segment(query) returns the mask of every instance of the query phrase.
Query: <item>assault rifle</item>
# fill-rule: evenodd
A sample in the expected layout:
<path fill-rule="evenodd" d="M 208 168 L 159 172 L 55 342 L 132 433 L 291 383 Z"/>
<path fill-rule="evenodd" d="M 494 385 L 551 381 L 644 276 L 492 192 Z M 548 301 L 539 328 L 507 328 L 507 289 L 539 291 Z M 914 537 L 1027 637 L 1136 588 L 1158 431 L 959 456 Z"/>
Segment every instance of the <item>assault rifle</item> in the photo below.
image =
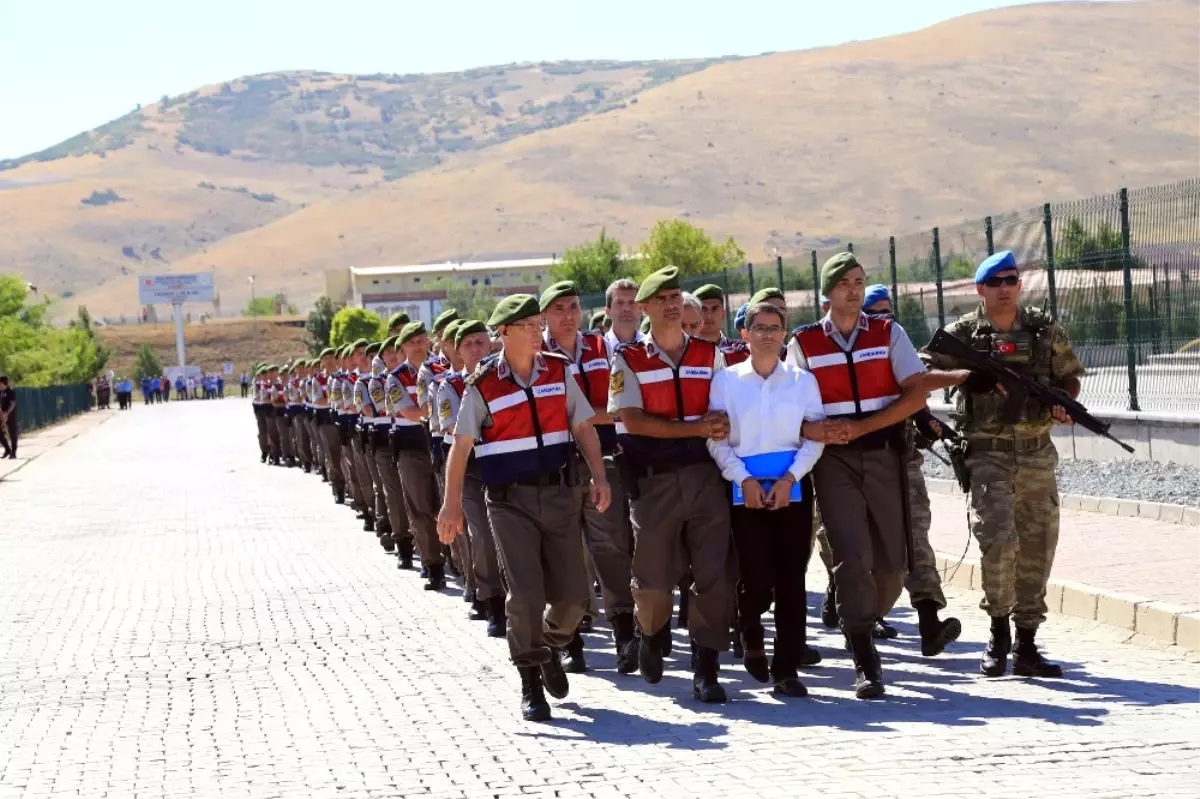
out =
<path fill-rule="evenodd" d="M 1061 390 L 1045 386 L 1011 368 L 988 353 L 977 350 L 943 330 L 939 329 L 925 348 L 928 352 L 949 357 L 964 363 L 969 369 L 987 376 L 1003 389 L 1007 399 L 1001 413 L 1001 419 L 1008 425 L 1018 421 L 1027 400 L 1032 399 L 1047 407 L 1062 406 L 1074 422 L 1084 428 L 1117 444 L 1130 453 L 1135 449 L 1109 433 L 1110 425 L 1091 415 L 1083 405 Z"/>
<path fill-rule="evenodd" d="M 928 409 L 924 409 L 913 416 L 916 430 L 915 445 L 918 449 L 926 450 L 944 464 L 952 469 L 956 481 L 964 494 L 970 494 L 970 475 L 966 462 L 967 443 L 955 429 L 947 423 L 938 419 Z M 942 442 L 946 455 L 945 459 L 933 449 L 933 445 L 938 441 Z M 937 430 L 933 429 L 936 422 Z"/>

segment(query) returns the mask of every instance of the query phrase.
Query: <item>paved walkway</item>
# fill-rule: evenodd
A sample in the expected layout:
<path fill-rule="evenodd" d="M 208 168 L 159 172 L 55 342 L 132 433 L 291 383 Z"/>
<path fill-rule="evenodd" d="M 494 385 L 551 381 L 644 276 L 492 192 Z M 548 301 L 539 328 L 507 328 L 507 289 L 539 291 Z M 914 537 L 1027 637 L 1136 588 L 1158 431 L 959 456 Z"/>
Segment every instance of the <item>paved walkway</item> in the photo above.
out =
<path fill-rule="evenodd" d="M 1070 797 L 1193 796 L 1200 773 L 1200 676 L 1192 659 L 1118 643 L 1118 632 L 1058 616 L 1045 627 L 1043 641 L 1072 677 L 1059 682 L 985 681 L 973 675 L 985 630 L 972 595 L 952 592 L 952 610 L 966 620 L 965 640 L 941 658 L 926 661 L 916 653 L 911 611 L 897 610 L 903 637 L 881 648 L 889 681 L 886 702 L 857 703 L 846 690 L 852 671 L 831 635 L 812 627 L 828 661 L 809 673 L 810 699 L 779 702 L 733 664 L 723 672 L 733 701 L 720 708 L 693 703 L 680 651 L 658 687 L 617 674 L 604 636 L 588 636 L 593 673 L 573 679 L 571 697 L 555 706 L 556 723 L 530 726 L 516 719 L 517 680 L 502 641 L 486 639 L 457 596 L 426 594 L 414 574 L 400 573 L 346 508 L 335 508 L 321 482 L 300 472 L 258 465 L 249 404 L 226 401 L 134 408 L 45 453 L 0 484 L 0 797 L 494 797 L 728 797 L 1038 796 Z"/>

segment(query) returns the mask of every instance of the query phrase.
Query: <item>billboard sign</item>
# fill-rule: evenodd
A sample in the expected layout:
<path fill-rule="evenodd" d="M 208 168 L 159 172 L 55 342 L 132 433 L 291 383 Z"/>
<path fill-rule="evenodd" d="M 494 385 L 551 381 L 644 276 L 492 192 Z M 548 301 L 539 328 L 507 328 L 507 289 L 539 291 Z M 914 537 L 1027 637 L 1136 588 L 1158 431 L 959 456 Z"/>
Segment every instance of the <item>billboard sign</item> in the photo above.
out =
<path fill-rule="evenodd" d="M 212 273 L 141 275 L 138 279 L 139 304 L 143 305 L 168 304 L 191 302 L 212 302 L 215 296 L 214 280 Z"/>

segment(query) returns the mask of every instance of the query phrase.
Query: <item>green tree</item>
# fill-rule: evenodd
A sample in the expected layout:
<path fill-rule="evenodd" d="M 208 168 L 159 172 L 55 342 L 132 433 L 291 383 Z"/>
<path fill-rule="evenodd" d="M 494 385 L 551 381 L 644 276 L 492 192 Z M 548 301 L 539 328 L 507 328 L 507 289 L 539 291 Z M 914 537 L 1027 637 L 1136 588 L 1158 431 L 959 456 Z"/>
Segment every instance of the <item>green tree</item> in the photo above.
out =
<path fill-rule="evenodd" d="M 567 249 L 563 254 L 561 263 L 551 268 L 551 275 L 555 281 L 570 280 L 574 282 L 580 294 L 585 295 L 603 293 L 612 282 L 623 277 L 636 277 L 638 265 L 635 259 L 626 258 L 622 253 L 620 242 L 607 236 L 603 229 L 597 240 Z"/>
<path fill-rule="evenodd" d="M 147 344 L 142 344 L 137 353 L 134 365 L 134 373 L 135 379 L 140 381 L 144 377 L 151 377 L 158 376 L 163 374 L 163 368 L 161 362 L 153 353 Z"/>
<path fill-rule="evenodd" d="M 745 262 L 745 253 L 730 236 L 723 244 L 714 243 L 704 231 L 683 220 L 658 221 L 652 230 L 648 239 L 641 247 L 642 260 L 639 266 L 639 273 L 643 276 L 669 265 L 678 267 L 682 276 L 711 274 L 726 268 L 738 268 Z"/>
<path fill-rule="evenodd" d="M 113 351 L 101 343 L 97 334 L 94 322 L 86 306 L 77 306 L 77 314 L 76 318 L 68 322 L 68 327 L 84 332 L 95 348 L 96 356 L 96 361 L 93 374 L 99 374 L 107 363 Z"/>
<path fill-rule="evenodd" d="M 6 372 L 14 383 L 32 387 L 83 382 L 95 376 L 108 358 L 92 330 L 80 327 L 79 321 L 62 329 L 51 327 L 46 320 L 47 303 L 43 302 L 27 306 L 28 290 L 27 283 L 17 275 L 0 275 L 0 371 Z M 82 313 L 90 329 L 90 316 Z"/>
<path fill-rule="evenodd" d="M 1055 240 L 1055 264 L 1057 269 L 1074 269 L 1102 271 L 1123 269 L 1123 248 L 1121 232 L 1106 220 L 1101 220 L 1094 230 L 1089 230 L 1079 218 L 1071 216 Z M 1133 255 L 1131 265 L 1135 268 L 1145 267 L 1145 262 Z"/>
<path fill-rule="evenodd" d="M 243 311 L 243 315 L 253 317 L 273 316 L 277 315 L 277 306 L 275 297 L 257 297 L 248 301 Z"/>
<path fill-rule="evenodd" d="M 362 338 L 373 340 L 380 338 L 387 331 L 383 330 L 385 323 L 377 314 L 372 311 L 361 308 L 341 308 L 332 318 L 329 341 L 330 346 L 338 347 Z"/>
<path fill-rule="evenodd" d="M 342 306 L 333 302 L 328 296 L 322 295 L 317 300 L 305 323 L 305 334 L 301 337 L 310 355 L 314 356 L 319 354 L 323 349 L 329 346 L 332 321 L 336 313 Z"/>
<path fill-rule="evenodd" d="M 462 281 L 454 281 L 443 277 L 433 284 L 447 294 L 443 304 L 445 308 L 453 308 L 464 318 L 487 321 L 498 302 L 493 289 L 484 285 L 472 286 Z"/>
<path fill-rule="evenodd" d="M 920 300 L 912 295 L 902 295 L 897 310 L 897 320 L 908 334 L 910 339 L 917 348 L 923 347 L 932 336 L 924 309 Z"/>

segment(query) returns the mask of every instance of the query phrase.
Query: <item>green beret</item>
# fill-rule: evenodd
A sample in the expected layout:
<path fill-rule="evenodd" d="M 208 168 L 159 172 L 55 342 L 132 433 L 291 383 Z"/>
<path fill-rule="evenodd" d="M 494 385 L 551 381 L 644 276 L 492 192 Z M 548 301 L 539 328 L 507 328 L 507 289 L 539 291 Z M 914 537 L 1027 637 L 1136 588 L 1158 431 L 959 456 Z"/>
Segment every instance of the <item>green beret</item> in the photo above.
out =
<path fill-rule="evenodd" d="M 597 330 L 601 328 L 607 316 L 604 311 L 598 311 L 593 313 L 589 322 L 589 329 L 593 330 Z"/>
<path fill-rule="evenodd" d="M 644 317 L 639 325 L 639 331 L 644 334 L 649 334 L 651 327 L 651 320 L 649 316 Z"/>
<path fill-rule="evenodd" d="M 764 302 L 770 299 L 778 299 L 786 301 L 784 294 L 779 288 L 773 287 L 768 287 L 759 290 L 751 297 L 749 303 L 751 307 L 759 303 Z"/>
<path fill-rule="evenodd" d="M 365 355 L 372 356 L 379 352 L 383 342 L 371 342 L 365 349 Z"/>
<path fill-rule="evenodd" d="M 336 357 L 343 358 L 349 357 L 352 353 L 354 348 L 352 342 L 344 345 L 340 348 Z"/>
<path fill-rule="evenodd" d="M 455 346 L 458 347 L 467 336 L 478 333 L 487 333 L 487 327 L 484 322 L 477 320 L 462 320 L 457 327 L 455 333 Z"/>
<path fill-rule="evenodd" d="M 455 319 L 450 322 L 441 330 L 440 337 L 442 339 L 453 339 L 457 329 L 465 320 Z"/>
<path fill-rule="evenodd" d="M 653 273 L 643 280 L 636 296 L 636 301 L 641 302 L 647 301 L 660 291 L 668 289 L 680 289 L 678 267 L 668 266 Z"/>
<path fill-rule="evenodd" d="M 267 372 L 266 365 L 260 365 L 253 370 L 253 376 L 258 377 Z"/>
<path fill-rule="evenodd" d="M 368 339 L 364 338 L 361 338 L 348 345 L 349 349 L 348 354 L 353 354 L 354 351 L 368 347 L 370 343 Z"/>
<path fill-rule="evenodd" d="M 396 349 L 399 336 L 398 334 L 388 337 L 382 344 L 381 353 L 385 353 L 390 350 Z"/>
<path fill-rule="evenodd" d="M 557 299 L 562 297 L 579 296 L 574 281 L 565 280 L 555 283 L 549 287 L 542 293 L 539 304 L 540 311 L 544 311 L 552 303 Z"/>
<path fill-rule="evenodd" d="M 440 332 L 449 322 L 460 318 L 458 310 L 451 308 L 445 310 L 434 319 L 432 329 L 435 334 Z"/>
<path fill-rule="evenodd" d="M 399 348 L 404 344 L 414 338 L 427 332 L 424 322 L 417 320 L 405 324 L 396 338 L 395 348 Z"/>
<path fill-rule="evenodd" d="M 822 295 L 829 296 L 832 290 L 848 272 L 860 265 L 852 252 L 842 252 L 831 257 L 823 265 L 820 272 L 820 287 Z"/>
<path fill-rule="evenodd" d="M 541 309 L 537 298 L 528 294 L 515 294 L 504 298 L 497 305 L 490 317 L 487 324 L 492 327 L 510 324 L 540 314 Z"/>
<path fill-rule="evenodd" d="M 405 313 L 399 312 L 390 316 L 387 322 L 387 329 L 390 334 L 396 327 L 401 327 L 409 322 L 411 318 Z"/>
<path fill-rule="evenodd" d="M 696 298 L 702 301 L 713 299 L 724 299 L 724 293 L 720 286 L 713 284 L 705 284 L 696 289 L 693 294 Z"/>
<path fill-rule="evenodd" d="M 321 359 L 332 356 L 336 356 L 336 352 L 335 348 L 331 347 L 325 347 L 320 353 L 318 357 Z"/>

